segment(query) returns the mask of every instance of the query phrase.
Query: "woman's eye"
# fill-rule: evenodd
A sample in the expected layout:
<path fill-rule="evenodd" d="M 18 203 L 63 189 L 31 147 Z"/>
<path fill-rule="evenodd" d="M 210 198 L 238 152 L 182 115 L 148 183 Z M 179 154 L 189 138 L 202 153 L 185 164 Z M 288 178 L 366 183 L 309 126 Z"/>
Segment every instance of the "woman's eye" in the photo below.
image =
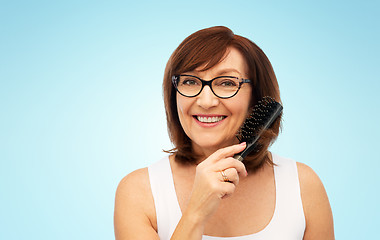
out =
<path fill-rule="evenodd" d="M 233 87 L 237 86 L 236 82 L 232 80 L 224 80 L 220 82 L 219 85 L 225 87 Z"/>
<path fill-rule="evenodd" d="M 187 86 L 197 85 L 197 81 L 196 81 L 193 79 L 186 79 L 182 81 L 182 85 L 189 85 Z"/>

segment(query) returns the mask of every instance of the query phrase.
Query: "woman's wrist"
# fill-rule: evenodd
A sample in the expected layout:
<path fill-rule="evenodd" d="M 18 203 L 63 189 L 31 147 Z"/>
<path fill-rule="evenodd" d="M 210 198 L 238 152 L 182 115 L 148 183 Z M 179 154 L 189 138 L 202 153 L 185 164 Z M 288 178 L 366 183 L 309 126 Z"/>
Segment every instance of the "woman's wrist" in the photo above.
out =
<path fill-rule="evenodd" d="M 178 240 L 176 239 L 185 240 L 183 239 L 190 240 L 201 240 L 203 235 L 204 229 L 204 221 L 202 221 L 202 219 L 199 215 L 189 211 L 185 211 L 182 216 L 172 236 L 171 240 Z"/>
<path fill-rule="evenodd" d="M 195 211 L 192 211 L 188 209 L 184 211 L 183 216 L 182 216 L 187 223 L 188 224 L 192 226 L 194 226 L 194 228 L 200 228 L 203 230 L 205 222 L 204 216 L 203 216 Z"/>

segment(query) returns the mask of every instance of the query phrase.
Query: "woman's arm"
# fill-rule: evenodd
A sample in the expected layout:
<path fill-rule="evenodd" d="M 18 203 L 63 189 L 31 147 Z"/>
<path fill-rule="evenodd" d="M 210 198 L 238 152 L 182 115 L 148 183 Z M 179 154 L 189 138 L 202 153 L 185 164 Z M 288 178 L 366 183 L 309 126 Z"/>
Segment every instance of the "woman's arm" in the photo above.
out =
<path fill-rule="evenodd" d="M 147 167 L 135 171 L 129 174 L 121 180 L 116 192 L 114 216 L 115 240 L 127 240 L 131 239 L 138 240 L 150 240 L 159 239 L 158 235 L 155 228 L 156 228 L 154 201 L 151 193 Z"/>
<path fill-rule="evenodd" d="M 316 240 L 318 239 L 331 240 L 335 239 L 334 234 L 333 217 L 328 197 L 322 182 L 315 172 L 311 168 L 306 165 L 301 163 L 297 163 L 300 185 L 302 202 L 306 220 L 306 227 L 304 236 L 303 240 Z"/>
<path fill-rule="evenodd" d="M 239 181 L 239 177 L 245 177 L 247 174 L 244 164 L 231 157 L 236 153 L 240 152 L 245 148 L 245 144 L 239 144 L 220 149 L 211 155 L 205 160 L 197 166 L 196 174 L 190 199 L 188 205 L 181 218 L 172 236 L 171 240 L 201 240 L 205 224 L 208 219 L 214 213 L 222 199 L 233 194 L 235 187 Z M 137 240 L 150 240 L 159 239 L 157 232 L 157 226 L 154 202 L 150 187 L 148 172 L 147 167 L 133 172 L 125 177 L 120 183 L 116 192 L 114 220 L 115 232 L 116 240 L 136 239 Z M 225 170 L 230 182 L 224 182 L 220 171 Z"/>
<path fill-rule="evenodd" d="M 198 240 L 202 239 L 204 228 L 207 221 L 214 213 L 223 199 L 233 194 L 237 185 L 238 185 L 240 177 L 246 177 L 247 173 L 243 163 L 233 158 L 234 154 L 241 152 L 245 147 L 245 143 L 241 144 L 235 145 L 220 149 L 211 155 L 197 166 L 192 192 L 187 206 L 172 236 L 171 240 Z M 223 178 L 220 171 L 224 170 L 230 181 L 228 182 L 223 181 Z"/>

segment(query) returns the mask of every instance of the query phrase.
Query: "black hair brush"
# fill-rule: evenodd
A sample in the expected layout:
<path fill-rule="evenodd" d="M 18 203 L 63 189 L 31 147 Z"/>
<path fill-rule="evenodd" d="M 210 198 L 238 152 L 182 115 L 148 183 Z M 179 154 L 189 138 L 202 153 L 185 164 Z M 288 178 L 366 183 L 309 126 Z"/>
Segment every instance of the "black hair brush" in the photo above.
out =
<path fill-rule="evenodd" d="M 272 98 L 268 96 L 261 99 L 254 107 L 249 117 L 245 121 L 241 127 L 237 135 L 240 142 L 246 142 L 247 146 L 241 153 L 235 155 L 234 158 L 240 161 L 243 161 L 245 157 L 255 149 L 257 145 L 256 143 L 260 137 L 262 133 L 272 125 L 274 121 L 278 118 L 281 113 L 283 108 L 281 104 L 277 102 Z"/>

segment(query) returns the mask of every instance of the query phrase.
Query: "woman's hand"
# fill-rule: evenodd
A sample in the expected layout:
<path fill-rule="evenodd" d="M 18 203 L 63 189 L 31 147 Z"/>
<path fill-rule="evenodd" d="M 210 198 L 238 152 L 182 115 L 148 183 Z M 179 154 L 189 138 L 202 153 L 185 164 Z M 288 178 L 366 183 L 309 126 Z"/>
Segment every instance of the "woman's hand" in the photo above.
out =
<path fill-rule="evenodd" d="M 247 172 L 243 163 L 233 158 L 234 154 L 241 152 L 247 145 L 244 143 L 239 144 L 220 149 L 211 155 L 197 166 L 196 171 L 196 175 L 194 181 L 192 193 L 188 205 L 183 215 L 189 215 L 198 222 L 198 224 L 204 225 L 206 221 L 216 210 L 222 199 L 227 197 L 233 194 L 239 182 L 239 177 L 247 177 Z M 225 181 L 221 172 L 222 170 L 229 181 Z"/>

